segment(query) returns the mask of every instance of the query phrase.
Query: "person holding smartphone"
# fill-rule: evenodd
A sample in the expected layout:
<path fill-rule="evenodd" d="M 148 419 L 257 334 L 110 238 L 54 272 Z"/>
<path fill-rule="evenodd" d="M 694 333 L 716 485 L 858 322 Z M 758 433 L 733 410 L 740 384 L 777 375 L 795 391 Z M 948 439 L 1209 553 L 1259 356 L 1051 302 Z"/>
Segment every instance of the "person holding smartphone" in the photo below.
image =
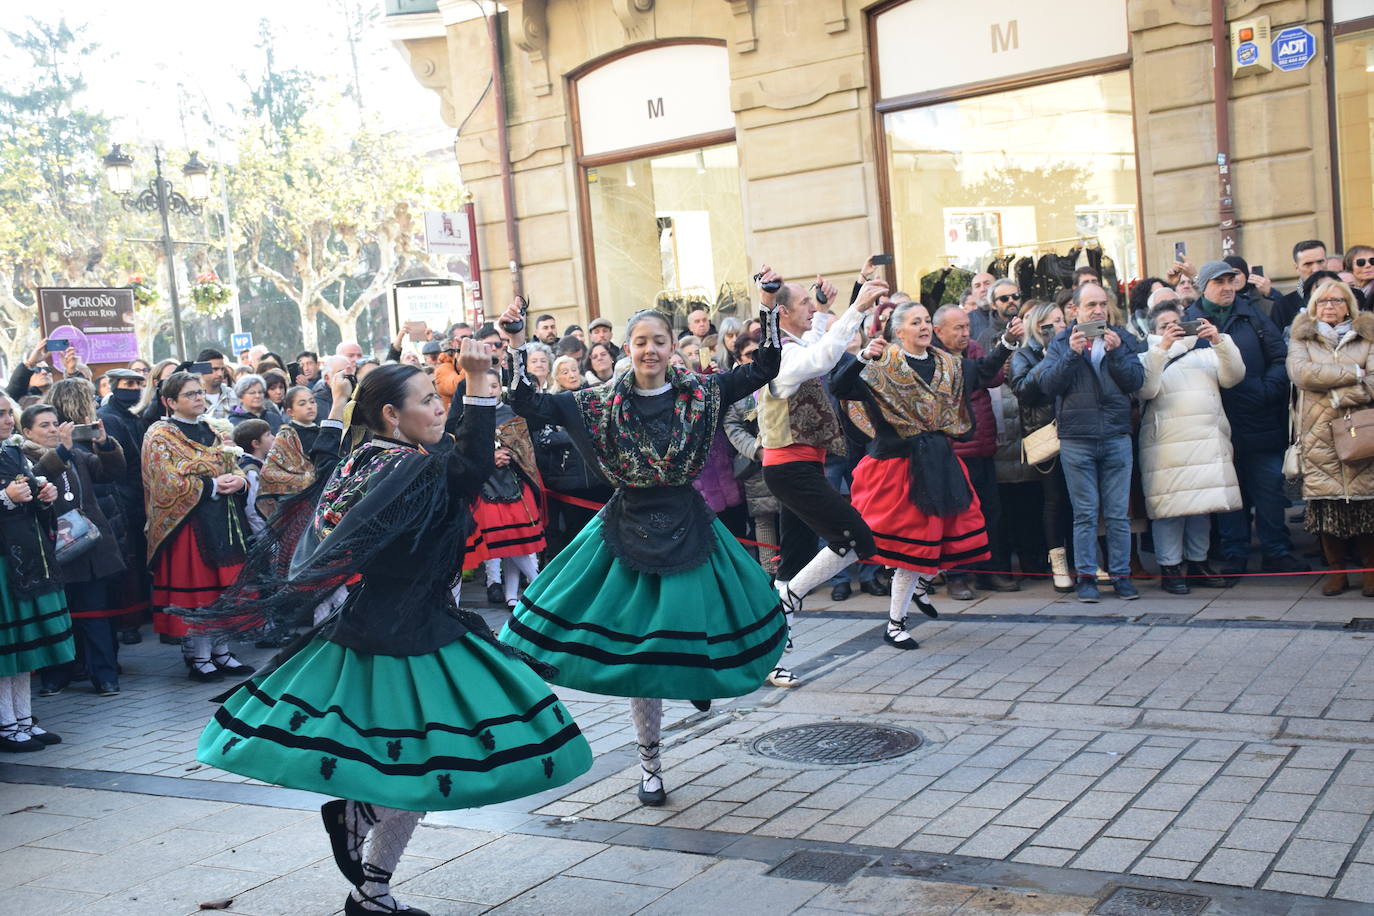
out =
<path fill-rule="evenodd" d="M 1222 574 L 1232 584 L 1246 571 L 1251 547 L 1251 511 L 1262 555 L 1262 571 L 1290 573 L 1310 571 L 1310 565 L 1296 555 L 1285 517 L 1288 501 L 1284 491 L 1283 462 L 1289 439 L 1289 380 L 1285 364 L 1287 348 L 1280 330 L 1246 298 L 1236 295 L 1246 282 L 1239 270 L 1223 260 L 1204 263 L 1196 279 L 1202 297 L 1185 311 L 1185 320 L 1206 319 L 1235 342 L 1247 367 L 1244 380 L 1222 392 L 1222 401 L 1230 427 L 1244 507 L 1217 517 L 1217 534 L 1222 556 Z"/>
<path fill-rule="evenodd" d="M 1142 483 L 1164 592 L 1187 595 L 1193 586 L 1224 587 L 1225 583 L 1208 562 L 1212 514 L 1234 511 L 1242 506 L 1229 425 L 1222 408 L 1221 390 L 1236 386 L 1245 376 L 1245 364 L 1235 343 L 1206 319 L 1182 320 L 1182 303 L 1167 300 L 1152 307 L 1147 316 L 1151 331 L 1147 349 L 1139 355 L 1146 376 L 1137 396 L 1142 404 L 1139 444 Z"/>
<path fill-rule="evenodd" d="M 1088 604 L 1101 600 L 1095 576 L 1098 565 L 1097 535 L 1099 515 L 1105 520 L 1107 551 L 1106 563 L 1116 595 L 1127 600 L 1140 597 L 1130 578 L 1131 531 L 1128 513 L 1132 461 L 1132 394 L 1142 386 L 1144 375 L 1133 334 L 1108 322 L 1109 299 L 1106 290 L 1098 283 L 1086 282 L 1073 289 L 1072 299 L 1078 319 L 1054 337 L 1043 360 L 1030 374 L 1041 391 L 1054 399 L 1060 446 L 1060 459 L 1073 512 L 1073 540 L 1077 598 Z"/>

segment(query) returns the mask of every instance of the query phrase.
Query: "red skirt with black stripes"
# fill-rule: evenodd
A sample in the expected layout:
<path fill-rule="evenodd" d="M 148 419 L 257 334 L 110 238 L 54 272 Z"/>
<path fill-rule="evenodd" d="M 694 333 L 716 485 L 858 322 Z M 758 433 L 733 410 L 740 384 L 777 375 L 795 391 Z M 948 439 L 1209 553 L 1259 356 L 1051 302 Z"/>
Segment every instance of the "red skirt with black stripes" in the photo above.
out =
<path fill-rule="evenodd" d="M 908 460 L 904 458 L 875 459 L 866 455 L 855 468 L 851 488 L 851 501 L 872 531 L 877 548 L 873 561 L 930 575 L 939 571 L 989 559 L 988 537 L 977 494 L 970 489 L 972 500 L 969 507 L 952 517 L 926 515 L 910 501 Z M 967 482 L 967 471 L 960 464 Z"/>
<path fill-rule="evenodd" d="M 536 494 L 528 484 L 522 482 L 521 499 L 514 502 L 491 502 L 479 496 L 473 503 L 472 510 L 475 522 L 475 529 L 468 539 L 464 559 L 464 569 L 475 569 L 488 559 L 519 556 L 542 551 L 545 547 L 544 527 Z"/>
<path fill-rule="evenodd" d="M 153 564 L 152 603 L 158 607 L 202 608 L 212 604 L 237 579 L 242 563 L 213 568 L 204 561 L 193 525 L 182 526 L 161 549 Z M 175 637 L 187 636 L 191 629 L 182 617 L 159 610 L 153 614 L 154 632 Z"/>

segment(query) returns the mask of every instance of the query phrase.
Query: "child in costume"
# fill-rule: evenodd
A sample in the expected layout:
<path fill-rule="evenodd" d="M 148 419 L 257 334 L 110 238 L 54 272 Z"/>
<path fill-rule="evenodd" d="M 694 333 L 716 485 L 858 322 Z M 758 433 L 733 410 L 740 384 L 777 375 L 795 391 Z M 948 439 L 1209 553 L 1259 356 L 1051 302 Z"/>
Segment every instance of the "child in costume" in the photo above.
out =
<path fill-rule="evenodd" d="M 784 650 L 788 626 L 767 576 L 710 511 L 692 483 L 705 462 L 727 406 L 766 383 L 778 369 L 777 325 L 770 316 L 771 335 L 752 363 L 724 373 L 703 376 L 671 366 L 675 334 L 666 316 L 645 310 L 629 318 L 625 342 L 634 367 L 603 386 L 556 394 L 540 394 L 523 372 L 523 331 L 510 335 L 517 352 L 516 376 L 511 394 L 513 410 L 529 419 L 561 426 L 617 489 L 608 504 L 530 585 L 501 634 L 505 642 L 559 669 L 554 683 L 596 693 L 630 697 L 643 773 L 637 795 L 645 805 L 662 805 L 666 800 L 659 757 L 662 698 L 690 699 L 705 709 L 710 699 L 744 695 L 760 686 Z M 518 322 L 520 311 L 513 305 L 501 322 Z"/>

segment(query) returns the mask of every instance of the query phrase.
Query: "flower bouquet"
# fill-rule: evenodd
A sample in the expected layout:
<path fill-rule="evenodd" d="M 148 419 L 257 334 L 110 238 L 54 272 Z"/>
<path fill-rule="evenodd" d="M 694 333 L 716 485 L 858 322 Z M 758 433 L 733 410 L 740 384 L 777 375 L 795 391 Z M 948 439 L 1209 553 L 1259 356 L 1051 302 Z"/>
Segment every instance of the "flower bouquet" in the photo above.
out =
<path fill-rule="evenodd" d="M 156 304 L 161 295 L 150 279 L 140 275 L 136 275 L 129 278 L 128 286 L 133 292 L 136 303 L 142 307 L 150 307 Z"/>

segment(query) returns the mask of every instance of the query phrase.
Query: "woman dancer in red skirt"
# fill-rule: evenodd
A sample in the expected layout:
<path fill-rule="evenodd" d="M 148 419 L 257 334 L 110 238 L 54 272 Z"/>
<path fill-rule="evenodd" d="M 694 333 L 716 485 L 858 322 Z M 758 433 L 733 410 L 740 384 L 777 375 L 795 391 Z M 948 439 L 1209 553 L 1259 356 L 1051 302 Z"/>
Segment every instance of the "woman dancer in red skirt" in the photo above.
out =
<path fill-rule="evenodd" d="M 844 402 L 853 422 L 872 438 L 867 453 L 854 472 L 850 499 L 872 531 L 882 562 L 896 568 L 884 641 L 898 649 L 916 649 L 919 645 L 905 632 L 907 610 L 913 596 L 920 611 L 931 617 L 939 616 L 928 596 L 928 585 L 941 568 L 960 566 L 989 558 L 988 537 L 981 509 L 962 462 L 954 453 L 949 439 L 968 435 L 974 423 L 966 401 L 967 392 L 987 387 L 1023 335 L 1020 319 L 1012 319 L 999 347 L 981 360 L 967 359 L 932 345 L 934 327 L 926 307 L 914 301 L 898 305 L 888 325 L 895 344 L 876 336 L 858 358 L 841 365 L 831 376 L 831 391 Z"/>

